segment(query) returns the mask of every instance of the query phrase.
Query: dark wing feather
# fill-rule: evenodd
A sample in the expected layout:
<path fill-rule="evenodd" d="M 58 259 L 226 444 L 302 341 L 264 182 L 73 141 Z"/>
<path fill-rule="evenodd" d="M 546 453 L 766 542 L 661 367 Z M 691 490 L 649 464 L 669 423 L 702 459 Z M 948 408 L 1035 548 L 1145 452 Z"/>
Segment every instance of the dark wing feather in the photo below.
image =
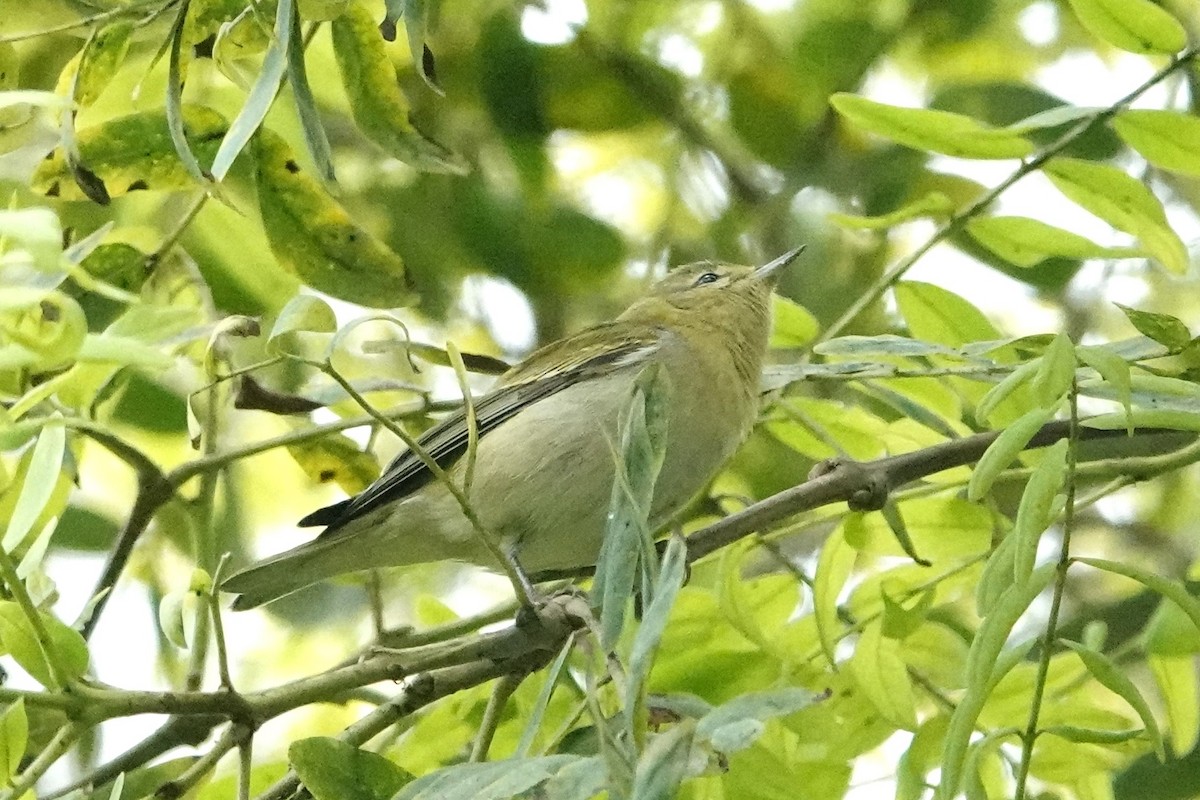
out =
<path fill-rule="evenodd" d="M 480 438 L 535 402 L 618 364 L 639 362 L 653 351 L 659 339 L 659 333 L 618 321 L 604 324 L 546 346 L 502 376 L 494 389 L 475 401 L 476 427 Z M 328 525 L 321 537 L 333 534 L 352 520 L 409 495 L 433 479 L 432 473 L 412 451 L 405 451 L 394 459 L 375 482 L 357 496 L 312 513 L 301 521 L 302 525 Z M 446 469 L 467 451 L 469 439 L 465 408 L 447 417 L 420 437 L 417 441 L 436 463 Z M 622 341 L 621 347 L 612 348 L 612 341 Z"/>

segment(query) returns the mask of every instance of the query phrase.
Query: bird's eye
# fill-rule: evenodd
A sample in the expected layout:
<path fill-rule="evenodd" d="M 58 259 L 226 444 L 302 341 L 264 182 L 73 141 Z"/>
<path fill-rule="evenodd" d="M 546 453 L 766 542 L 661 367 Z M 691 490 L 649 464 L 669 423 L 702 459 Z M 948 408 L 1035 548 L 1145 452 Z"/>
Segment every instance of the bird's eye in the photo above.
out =
<path fill-rule="evenodd" d="M 719 274 L 712 272 L 707 272 L 702 274 L 695 280 L 694 285 L 698 286 L 701 285 L 716 282 L 719 278 Z"/>

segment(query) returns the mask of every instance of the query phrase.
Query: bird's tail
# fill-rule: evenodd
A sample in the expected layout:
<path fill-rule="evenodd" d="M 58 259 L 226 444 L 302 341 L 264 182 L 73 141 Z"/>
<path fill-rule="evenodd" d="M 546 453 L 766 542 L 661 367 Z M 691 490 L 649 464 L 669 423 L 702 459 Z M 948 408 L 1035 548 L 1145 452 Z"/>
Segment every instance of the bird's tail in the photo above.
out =
<path fill-rule="evenodd" d="M 337 537 L 328 539 L 318 539 L 264 560 L 231 576 L 222 582 L 220 590 L 238 594 L 231 607 L 235 610 L 249 609 L 268 603 L 320 581 L 337 575 L 361 570 L 372 563 L 368 560 L 364 561 L 354 542 Z"/>

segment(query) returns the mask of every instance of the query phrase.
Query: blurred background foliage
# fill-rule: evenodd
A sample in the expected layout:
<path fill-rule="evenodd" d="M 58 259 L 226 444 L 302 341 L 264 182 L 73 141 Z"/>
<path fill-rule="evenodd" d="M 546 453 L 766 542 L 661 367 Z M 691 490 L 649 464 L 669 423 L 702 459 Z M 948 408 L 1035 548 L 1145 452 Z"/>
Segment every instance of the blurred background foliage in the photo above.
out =
<path fill-rule="evenodd" d="M 1017 167 L 1017 161 L 967 161 L 900 145 L 850 126 L 829 104 L 834 92 L 964 114 L 994 127 L 1045 112 L 1107 106 L 1144 81 L 1167 59 L 1162 55 L 1121 53 L 1081 24 L 1074 4 L 1049 0 L 41 0 L 0 6 L 0 90 L 40 90 L 75 100 L 67 114 L 44 94 L 0 105 L 0 185 L 14 209 L 51 208 L 23 231 L 51 250 L 66 249 L 72 276 L 25 307 L 12 293 L 4 304 L 6 349 L 0 351 L 0 389 L 6 406 L 3 519 L 11 519 L 37 427 L 20 428 L 15 412 L 58 411 L 120 437 L 166 470 L 361 411 L 326 377 L 292 362 L 271 364 L 207 392 L 213 378 L 252 366 L 271 356 L 266 336 L 236 336 L 235 314 L 258 318 L 264 334 L 299 292 L 321 291 L 340 322 L 390 308 L 425 348 L 406 351 L 396 326 L 368 322 L 347 336 L 335 362 L 379 408 L 398 408 L 417 429 L 456 401 L 454 377 L 441 347 L 448 338 L 473 355 L 472 371 L 492 372 L 540 344 L 616 314 L 668 265 L 709 258 L 755 264 L 805 242 L 804 262 L 783 279 L 780 293 L 811 312 L 780 304 L 775 362 L 795 363 L 816 332 L 827 328 L 933 229 L 928 219 L 875 225 L 846 219 L 885 215 L 937 192 L 936 220 L 967 208 Z M 724 765 L 727 771 L 686 784 L 693 797 L 872 797 L 872 780 L 892 780 L 900 797 L 918 797 L 939 752 L 975 618 L 960 607 L 979 577 L 978 564 L 939 583 L 929 619 L 884 664 L 916 674 L 924 690 L 920 728 L 902 710 L 882 708 L 864 667 L 833 671 L 798 652 L 818 645 L 811 599 L 793 575 L 743 548 L 699 565 L 668 629 L 652 687 L 720 702 L 783 682 L 829 690 L 836 700 L 766 724 L 766 736 Z M 217 472 L 195 472 L 180 487 L 185 499 L 163 503 L 95 631 L 92 666 L 105 680 L 135 653 L 144 661 L 125 685 L 149 688 L 207 685 L 208 647 L 175 647 L 144 608 L 186 588 L 193 565 L 211 571 L 229 550 L 237 563 L 295 543 L 294 520 L 323 502 L 368 484 L 398 445 L 380 433 L 328 437 L 243 458 Z M 957 228 L 918 264 L 912 275 L 953 289 L 983 311 L 924 283 L 838 323 L 838 333 L 903 333 L 956 347 L 972 341 L 1067 331 L 1077 343 L 1125 339 L 1134 333 L 1115 301 L 1195 321 L 1198 310 L 1194 266 L 1171 276 L 1149 260 L 1008 259 Z M 969 410 L 988 386 L 957 379 L 846 386 L 845 381 L 811 382 L 771 415 L 695 510 L 692 526 L 800 482 L 816 459 L 840 452 L 866 459 L 981 429 Z M 87 437 L 71 437 L 41 520 L 59 519 L 48 564 L 64 619 L 80 613 L 139 489 L 128 468 Z M 372 632 L 362 582 L 355 578 L 309 589 L 266 610 L 226 620 L 241 690 L 338 662 Z M 1081 743 L 1044 736 L 1034 772 L 1050 797 L 1195 797 L 1195 722 L 1173 718 L 1176 751 L 1167 768 L 1145 757 L 1145 738 Z M 1173 576 L 1185 575 L 1195 558 L 1196 471 L 1174 472 L 1081 512 L 1098 553 L 1138 553 L 1137 560 Z M 386 624 L 440 625 L 504 599 L 502 582 L 446 564 L 410 571 L 383 593 Z M 919 551 L 939 559 L 985 553 L 1019 495 L 1009 485 L 990 507 L 955 497 L 904 506 Z M 1107 125 L 1094 126 L 1057 154 L 1116 166 L 1154 189 L 1190 258 L 1200 200 L 1195 174 L 1150 167 Z M 485 709 L 486 692 L 452 697 L 379 748 L 415 775 L 462 758 Z M 1104 620 L 1117 647 L 1177 621 L 1149 596 L 1106 580 L 1071 586 L 1069 629 Z M 352 711 L 324 705 L 287 717 L 256 739 L 256 785 L 278 774 L 288 740 L 341 730 Z M 883 571 L 901 554 L 885 530 L 845 533 L 875 571 L 844 597 L 844 621 L 878 612 Z M 996 207 L 1038 218 L 1080 223 L 1041 176 L 1031 176 Z M 821 515 L 771 541 L 774 557 L 810 565 L 839 515 Z M 989 744 L 973 755 L 972 797 L 1002 797 L 1011 785 L 1012 756 Z M 1021 725 L 1032 679 L 1032 661 L 1009 675 L 1010 705 L 990 705 L 986 726 Z M 554 752 L 595 752 L 595 729 L 571 724 L 573 702 L 559 693 L 546 713 L 565 727 Z M 1142 98 L 1142 105 L 1190 111 L 1195 72 L 1180 70 Z M 527 684 L 517 694 L 496 738 L 496 752 L 511 753 L 539 686 Z M 77 774 L 145 734 L 126 726 L 79 748 Z M 1192 687 L 1161 701 L 1178 716 L 1197 688 L 1184 633 L 1170 675 Z M 1084 697 L 1099 690 L 1067 655 L 1055 656 L 1055 681 Z M 1036 146 L 1056 142 L 1080 117 L 1041 124 L 1026 132 Z M 1137 724 L 1100 702 L 1075 725 Z M 1200 14 L 1193 2 L 1166 0 L 1164 8 L 1191 30 Z M 1191 381 L 1195 355 L 1183 351 L 1168 374 Z M 888 573 L 907 592 L 922 584 L 917 572 Z M 941 420 L 899 429 L 914 407 Z M 201 790 L 206 798 L 232 794 L 231 776 Z M 1086 233 L 1124 247 L 1131 243 L 1103 225 Z M 1009 353 L 1009 362 L 1042 352 L 1046 339 Z M 1087 705 L 1061 705 L 1063 725 Z M 181 772 L 191 761 L 168 762 L 160 776 Z M 1134 659 L 1132 673 L 1168 668 Z"/>

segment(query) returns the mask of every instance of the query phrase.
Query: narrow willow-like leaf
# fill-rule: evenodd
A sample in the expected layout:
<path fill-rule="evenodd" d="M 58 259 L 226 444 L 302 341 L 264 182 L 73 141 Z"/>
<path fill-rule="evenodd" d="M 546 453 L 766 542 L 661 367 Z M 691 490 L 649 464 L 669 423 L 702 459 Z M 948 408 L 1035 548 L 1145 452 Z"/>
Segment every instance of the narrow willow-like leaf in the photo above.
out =
<path fill-rule="evenodd" d="M 837 607 L 838 596 L 852 572 L 858 554 L 846 541 L 844 527 L 829 537 L 821 549 L 814 577 L 813 594 L 815 622 L 822 648 L 830 664 L 836 665 L 835 650 L 840 629 Z"/>
<path fill-rule="evenodd" d="M 1089 558 L 1077 558 L 1076 561 L 1099 569 L 1128 577 L 1140 583 L 1177 604 L 1200 630 L 1200 600 L 1190 594 L 1182 584 L 1138 566 L 1103 559 Z"/>
<path fill-rule="evenodd" d="M 0 545 L 8 553 L 21 544 L 51 499 L 61 471 L 65 450 L 65 428 L 60 419 L 53 419 L 48 424 L 44 424 L 30 459 L 21 488 Z"/>
<path fill-rule="evenodd" d="M 1021 498 L 1013 530 L 1009 535 L 1014 538 L 1014 576 L 1017 581 L 1025 581 L 1031 573 L 1036 562 L 1037 550 L 1041 535 L 1056 517 L 1056 497 L 1065 480 L 1067 473 L 1067 456 L 1070 446 L 1068 440 L 1061 440 L 1046 450 L 1041 461 L 1030 477 Z"/>
<path fill-rule="evenodd" d="M 491 762 L 454 764 L 418 778 L 403 787 L 391 800 L 462 800 L 467 797 L 476 800 L 510 800 L 544 783 L 568 765 L 581 761 L 584 757 L 573 755 L 554 755 L 535 758 L 513 759 Z"/>
<path fill-rule="evenodd" d="M 169 132 L 177 157 L 187 171 L 196 181 L 206 185 L 211 184 L 211 176 L 199 163 L 188 141 L 185 129 L 182 99 L 183 84 L 182 67 L 182 44 L 185 24 L 188 14 L 190 0 L 182 0 L 179 4 L 179 10 L 170 35 L 170 49 L 168 59 L 168 77 L 166 107 L 166 119 Z"/>
<path fill-rule="evenodd" d="M 1166 757 L 1165 743 L 1157 722 L 1148 704 L 1134 683 L 1124 674 L 1119 666 L 1105 655 L 1073 641 L 1065 640 L 1061 642 L 1077 654 L 1093 677 L 1104 686 L 1122 698 L 1133 708 L 1140 718 L 1160 761 L 1165 761 Z"/>
<path fill-rule="evenodd" d="M 1074 378 L 1076 363 L 1073 343 L 1065 333 L 1059 333 L 1054 339 L 1044 353 L 1041 367 L 1032 382 L 1035 399 L 1042 408 L 1056 407 L 1071 386 Z"/>
<path fill-rule="evenodd" d="M 968 498 L 973 501 L 978 501 L 984 497 L 1000 474 L 1010 465 L 1025 448 L 1036 433 L 1053 417 L 1055 409 L 1045 408 L 1038 408 L 1027 412 L 1005 429 L 987 449 L 974 468 L 968 487 Z"/>
<path fill-rule="evenodd" d="M 291 87 L 307 148 L 323 180 L 332 184 L 336 179 L 328 137 L 322 124 L 308 79 L 302 35 L 300 29 L 300 13 L 296 4 L 291 4 L 290 29 L 286 44 L 286 75 Z"/>
<path fill-rule="evenodd" d="M 882 623 L 878 620 L 867 624 L 860 634 L 854 653 L 849 662 L 849 669 L 859 687 L 884 718 L 900 729 L 915 730 L 917 726 L 916 702 L 906 665 L 900 656 L 898 641 L 883 636 Z"/>
<path fill-rule="evenodd" d="M 672 536 L 666 549 L 652 599 L 646 608 L 631 647 L 626 682 L 625 712 L 627 725 L 631 731 L 635 723 L 637 710 L 645 706 L 644 687 L 668 621 L 676 597 L 685 577 L 687 548 L 682 537 Z"/>
<path fill-rule="evenodd" d="M 223 179 L 235 160 L 260 127 L 274 100 L 288 63 L 288 56 L 294 31 L 293 12 L 293 0 L 277 0 L 275 27 L 275 36 L 268 49 L 258 77 L 241 109 L 231 124 L 213 160 L 211 174 L 218 181 Z"/>
<path fill-rule="evenodd" d="M 654 737 L 638 761 L 630 800 L 669 800 L 676 797 L 677 791 L 685 776 L 695 730 L 695 721 L 684 720 L 663 733 Z"/>
<path fill-rule="evenodd" d="M 0 781 L 6 784 L 17 773 L 24 755 L 28 738 L 28 721 L 22 697 L 6 707 L 0 714 Z"/>
<path fill-rule="evenodd" d="M 1001 381 L 986 392 L 977 405 L 975 411 L 976 420 L 981 423 L 986 423 L 998 405 L 1010 397 L 1034 378 L 1041 371 L 1042 357 L 1039 356 L 1023 364 L 1008 374 Z"/>
<path fill-rule="evenodd" d="M 1116 353 L 1101 346 L 1088 347 L 1080 346 L 1076 348 L 1076 356 L 1081 363 L 1096 370 L 1105 381 L 1111 386 L 1124 409 L 1127 420 L 1127 431 L 1131 436 L 1133 431 L 1132 412 L 1132 379 L 1129 363 Z"/>
<path fill-rule="evenodd" d="M 1197 667 L 1194 655 L 1172 656 L 1163 656 L 1150 653 L 1146 659 L 1165 709 L 1168 722 L 1168 732 L 1174 753 L 1190 753 L 1200 738 L 1200 686 L 1197 681 Z"/>
<path fill-rule="evenodd" d="M 1188 326 L 1177 318 L 1168 314 L 1145 311 L 1116 303 L 1129 321 L 1140 333 L 1169 348 L 1176 349 L 1186 346 L 1192 339 Z"/>

